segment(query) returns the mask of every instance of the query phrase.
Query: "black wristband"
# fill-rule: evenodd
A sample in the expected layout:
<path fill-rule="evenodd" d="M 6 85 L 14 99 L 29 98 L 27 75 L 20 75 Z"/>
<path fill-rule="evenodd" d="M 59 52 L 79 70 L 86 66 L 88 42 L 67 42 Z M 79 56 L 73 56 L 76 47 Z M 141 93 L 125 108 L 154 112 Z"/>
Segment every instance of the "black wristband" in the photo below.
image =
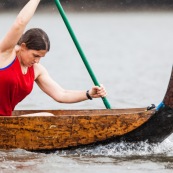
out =
<path fill-rule="evenodd" d="M 92 98 L 89 94 L 89 90 L 87 90 L 86 93 L 87 98 L 91 100 L 92 100 Z"/>

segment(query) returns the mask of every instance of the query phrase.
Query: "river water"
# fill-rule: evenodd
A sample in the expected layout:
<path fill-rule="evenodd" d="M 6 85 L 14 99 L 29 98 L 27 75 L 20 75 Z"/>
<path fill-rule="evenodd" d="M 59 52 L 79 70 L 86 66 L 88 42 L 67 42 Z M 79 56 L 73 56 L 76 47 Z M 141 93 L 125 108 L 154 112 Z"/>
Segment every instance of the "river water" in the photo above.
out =
<path fill-rule="evenodd" d="M 97 77 L 98 81 L 106 87 L 108 94 L 107 98 L 113 108 L 122 108 L 145 107 L 153 103 L 157 105 L 162 101 L 166 90 L 172 68 L 173 54 L 173 13 L 169 12 L 111 12 L 105 13 L 68 13 L 68 17 L 71 24 L 90 64 Z M 0 173 L 28 173 L 32 172 L 43 173 L 64 173 L 71 172 L 80 173 L 82 172 L 87 173 L 92 172 L 99 173 L 103 173 L 107 172 L 112 173 L 126 172 L 141 173 L 151 172 L 164 173 L 169 173 L 173 171 L 173 134 L 159 145 L 151 146 L 144 142 L 136 144 L 121 143 L 119 144 L 112 143 L 105 145 L 101 145 L 70 150 L 61 150 L 50 153 L 43 153 L 31 152 L 19 149 L 5 151 L 0 149 Z M 48 33 L 51 41 L 51 51 L 40 61 L 48 70 L 53 79 L 65 88 L 71 89 L 86 90 L 90 88 L 93 84 L 83 63 L 56 9 L 52 8 L 45 12 L 41 11 L 37 13 L 27 27 L 40 27 Z M 56 103 L 35 86 L 31 95 L 18 105 L 16 109 L 103 109 L 104 105 L 101 99 L 97 99 L 74 104 L 62 104 Z M 2 37 L 14 19 L 17 12 L 7 13 L 0 12 L 0 18 L 1 26 L 0 33 L 0 37 Z"/>

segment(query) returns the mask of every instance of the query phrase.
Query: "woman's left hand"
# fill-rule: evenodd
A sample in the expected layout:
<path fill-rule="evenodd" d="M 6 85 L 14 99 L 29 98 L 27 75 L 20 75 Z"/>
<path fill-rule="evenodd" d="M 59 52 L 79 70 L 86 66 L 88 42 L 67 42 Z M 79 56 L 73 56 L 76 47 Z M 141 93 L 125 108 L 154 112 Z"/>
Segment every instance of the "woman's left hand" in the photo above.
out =
<path fill-rule="evenodd" d="M 94 86 L 89 90 L 89 94 L 92 98 L 105 97 L 106 97 L 107 94 L 105 89 L 103 85 L 100 85 L 100 87 L 98 86 Z"/>

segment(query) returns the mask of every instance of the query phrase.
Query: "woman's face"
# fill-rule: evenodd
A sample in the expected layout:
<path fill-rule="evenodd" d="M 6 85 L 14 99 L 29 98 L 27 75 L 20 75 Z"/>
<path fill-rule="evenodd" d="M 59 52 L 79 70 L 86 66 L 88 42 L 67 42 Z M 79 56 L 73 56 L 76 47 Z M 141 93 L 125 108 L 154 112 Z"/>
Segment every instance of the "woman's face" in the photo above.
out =
<path fill-rule="evenodd" d="M 20 55 L 21 61 L 22 64 L 27 67 L 33 66 L 35 63 L 39 63 L 40 59 L 46 55 L 47 51 L 45 50 L 36 50 L 28 49 L 25 45 L 21 45 Z"/>

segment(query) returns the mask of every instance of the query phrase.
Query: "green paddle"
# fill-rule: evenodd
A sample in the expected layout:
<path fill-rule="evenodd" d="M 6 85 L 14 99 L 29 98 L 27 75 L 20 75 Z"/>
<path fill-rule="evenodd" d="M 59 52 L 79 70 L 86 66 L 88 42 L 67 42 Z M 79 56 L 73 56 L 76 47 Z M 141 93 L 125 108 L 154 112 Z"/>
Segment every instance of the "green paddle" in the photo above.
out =
<path fill-rule="evenodd" d="M 93 81 L 96 86 L 100 86 L 100 85 L 97 80 L 90 66 L 82 49 L 73 31 L 67 18 L 63 9 L 59 0 L 55 0 L 56 5 L 64 22 L 75 45 L 85 65 Z M 111 109 L 111 107 L 107 99 L 105 98 L 107 97 L 102 98 L 103 101 L 105 106 L 107 109 Z"/>

